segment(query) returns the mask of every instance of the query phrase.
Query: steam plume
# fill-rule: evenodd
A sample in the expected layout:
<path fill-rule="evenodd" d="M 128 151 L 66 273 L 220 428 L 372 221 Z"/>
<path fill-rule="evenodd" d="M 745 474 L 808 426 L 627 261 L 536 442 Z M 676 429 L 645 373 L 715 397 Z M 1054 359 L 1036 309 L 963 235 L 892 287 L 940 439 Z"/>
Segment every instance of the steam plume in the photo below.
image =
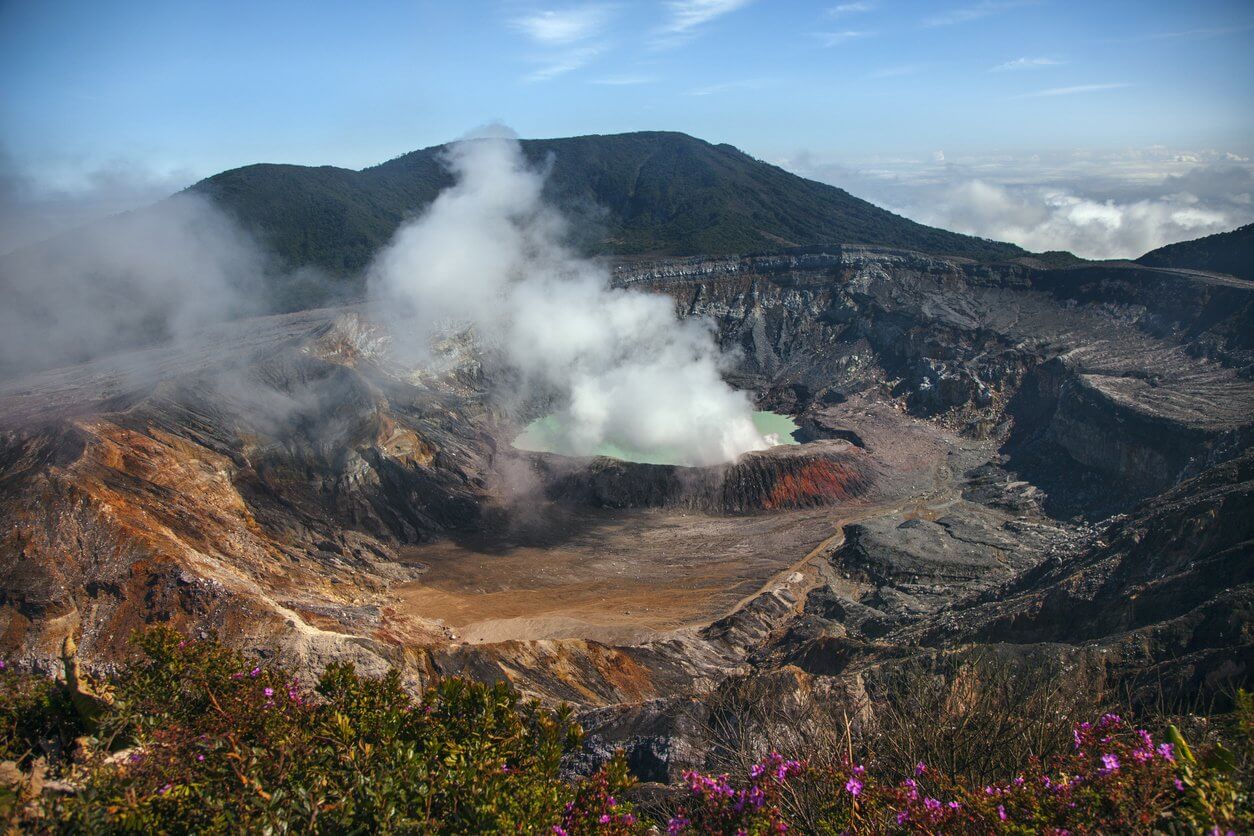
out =
<path fill-rule="evenodd" d="M 607 442 L 631 451 L 679 450 L 689 465 L 708 465 L 732 460 L 746 451 L 763 449 L 770 444 L 754 427 L 750 400 L 721 379 L 728 360 L 718 351 L 708 322 L 679 318 L 667 297 L 611 287 L 609 272 L 602 264 L 576 256 L 565 243 L 566 221 L 543 200 L 544 173 L 530 166 L 514 136 L 497 129 L 494 134 L 464 140 L 448 147 L 445 160 L 456 180 L 421 216 L 402 227 L 371 268 L 370 285 L 373 297 L 399 324 L 423 342 L 451 325 L 469 324 L 501 354 L 532 391 L 554 393 L 560 406 L 556 418 L 567 429 L 567 453 L 588 456 Z"/>

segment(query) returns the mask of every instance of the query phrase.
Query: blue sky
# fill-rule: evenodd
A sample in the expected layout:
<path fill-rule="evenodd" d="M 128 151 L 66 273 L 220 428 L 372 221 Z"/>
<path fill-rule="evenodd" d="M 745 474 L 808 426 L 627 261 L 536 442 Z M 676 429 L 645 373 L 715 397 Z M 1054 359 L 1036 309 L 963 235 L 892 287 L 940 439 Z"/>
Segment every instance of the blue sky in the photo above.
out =
<path fill-rule="evenodd" d="M 1204 164 L 1251 156 L 1254 144 L 1254 4 L 1236 2 L 1088 2 L 996 0 L 787 2 L 719 0 L 599 3 L 449 2 L 107 2 L 0 0 L 0 145 L 8 178 L 22 178 L 27 190 L 84 191 L 131 177 L 158 189 L 259 160 L 360 167 L 453 138 L 494 119 L 529 137 L 660 129 L 682 130 L 828 180 L 896 166 L 894 177 L 919 180 L 919 169 L 957 159 L 1021 161 L 991 179 L 1004 186 L 1055 175 L 1031 172 L 1031 160 L 1076 154 L 1194 156 Z"/>

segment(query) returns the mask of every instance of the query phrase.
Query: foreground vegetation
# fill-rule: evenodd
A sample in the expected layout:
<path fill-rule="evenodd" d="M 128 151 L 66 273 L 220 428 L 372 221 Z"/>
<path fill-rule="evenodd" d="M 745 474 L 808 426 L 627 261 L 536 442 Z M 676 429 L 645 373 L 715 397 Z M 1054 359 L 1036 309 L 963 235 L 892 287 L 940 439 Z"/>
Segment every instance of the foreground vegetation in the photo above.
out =
<path fill-rule="evenodd" d="M 136 637 L 137 655 L 106 691 L 0 669 L 0 761 L 5 761 L 0 817 L 11 828 L 52 832 L 449 832 L 646 833 L 653 827 L 672 833 L 863 832 L 1032 833 L 1250 831 L 1254 826 L 1248 785 L 1254 699 L 1238 694 L 1229 746 L 1211 742 L 1194 750 L 1172 726 L 1159 738 L 1111 712 L 1075 726 L 1065 751 L 1029 756 L 1006 781 L 976 782 L 967 771 L 919 761 L 901 774 L 849 739 L 844 757 L 791 758 L 771 752 L 751 763 L 741 778 L 692 772 L 661 802 L 638 795 L 621 756 L 587 778 L 564 777 L 562 759 L 579 745 L 581 732 L 568 709 L 549 710 L 521 700 L 509 687 L 451 678 L 414 699 L 395 672 L 378 679 L 361 677 L 350 666 L 332 665 L 312 688 L 278 667 L 256 665 L 214 641 L 187 640 L 169 629 L 156 629 Z"/>

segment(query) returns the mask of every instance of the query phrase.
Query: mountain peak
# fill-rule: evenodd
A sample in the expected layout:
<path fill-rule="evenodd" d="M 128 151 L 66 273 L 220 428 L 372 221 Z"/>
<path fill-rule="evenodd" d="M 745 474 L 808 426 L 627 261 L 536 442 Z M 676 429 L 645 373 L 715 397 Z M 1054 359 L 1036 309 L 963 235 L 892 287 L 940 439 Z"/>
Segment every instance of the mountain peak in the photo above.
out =
<path fill-rule="evenodd" d="M 670 131 L 639 132 L 520 141 L 525 154 L 536 163 L 553 160 L 546 191 L 552 201 L 575 218 L 575 243 L 592 253 L 612 255 L 721 255 L 795 247 L 852 243 L 879 245 L 985 260 L 1011 259 L 1026 254 L 1020 248 L 922 225 L 865 202 L 836 187 L 809 180 L 753 158 L 737 148 Z M 440 160 L 440 146 L 417 150 L 363 170 L 283 165 L 250 166 L 220 173 L 191 187 L 217 201 L 292 265 L 311 265 L 342 274 L 360 271 L 405 218 L 423 209 L 451 180 Z"/>

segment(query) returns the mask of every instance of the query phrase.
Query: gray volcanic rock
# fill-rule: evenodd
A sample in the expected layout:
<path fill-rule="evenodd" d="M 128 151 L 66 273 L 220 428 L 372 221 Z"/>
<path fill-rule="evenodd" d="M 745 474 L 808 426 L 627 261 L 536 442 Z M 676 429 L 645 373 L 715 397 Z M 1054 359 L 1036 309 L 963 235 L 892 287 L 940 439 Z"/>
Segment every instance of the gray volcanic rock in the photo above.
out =
<path fill-rule="evenodd" d="M 932 645 L 969 641 L 1041 642 L 1052 641 L 1103 646 L 1114 651 L 1111 660 L 1124 676 L 1147 677 L 1158 668 L 1197 684 L 1211 678 L 1214 686 L 1227 677 L 1247 679 L 1254 654 L 1254 451 L 1247 451 L 1238 458 L 1218 465 L 1139 506 L 1134 512 L 1111 523 L 1090 548 L 1071 558 L 1046 561 L 994 595 L 957 610 L 943 623 L 918 630 L 917 640 Z"/>
<path fill-rule="evenodd" d="M 1005 530 L 989 519 L 961 508 L 935 521 L 918 518 L 885 517 L 846 527 L 846 544 L 833 561 L 839 571 L 853 575 L 876 587 L 876 593 L 860 602 L 886 612 L 904 609 L 920 612 L 933 609 L 939 604 L 952 600 L 956 590 L 965 593 L 997 584 L 1034 565 L 1039 552 L 1032 549 L 1029 539 Z"/>

